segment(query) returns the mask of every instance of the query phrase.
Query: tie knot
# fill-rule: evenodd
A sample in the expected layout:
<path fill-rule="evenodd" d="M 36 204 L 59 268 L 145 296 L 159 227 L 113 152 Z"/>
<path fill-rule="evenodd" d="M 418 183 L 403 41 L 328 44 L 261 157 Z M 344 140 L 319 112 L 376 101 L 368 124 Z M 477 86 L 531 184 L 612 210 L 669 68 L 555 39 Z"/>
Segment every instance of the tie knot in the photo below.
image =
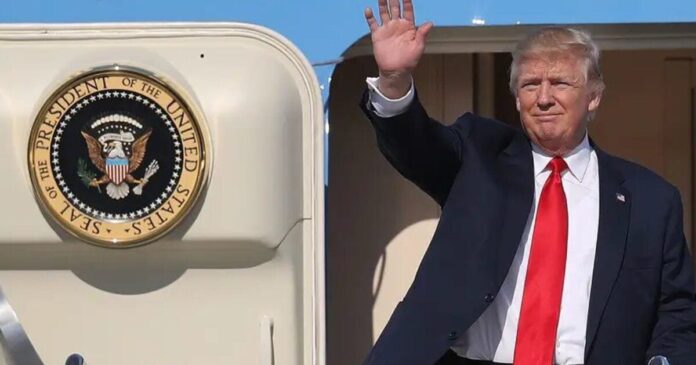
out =
<path fill-rule="evenodd" d="M 550 161 L 548 165 L 552 172 L 552 174 L 559 174 L 566 170 L 567 169 L 567 165 L 565 161 L 564 161 L 562 157 L 556 156 Z"/>

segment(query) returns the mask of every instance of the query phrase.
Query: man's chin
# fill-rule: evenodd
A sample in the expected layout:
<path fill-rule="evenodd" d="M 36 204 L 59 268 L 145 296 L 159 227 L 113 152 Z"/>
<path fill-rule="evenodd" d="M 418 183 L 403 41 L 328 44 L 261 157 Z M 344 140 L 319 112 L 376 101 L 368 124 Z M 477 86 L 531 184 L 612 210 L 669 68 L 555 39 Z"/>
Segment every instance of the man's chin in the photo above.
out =
<path fill-rule="evenodd" d="M 530 140 L 547 153 L 553 155 L 561 155 L 573 149 L 573 146 L 568 146 L 569 142 L 562 134 L 556 133 L 541 133 L 534 136 L 530 136 Z"/>

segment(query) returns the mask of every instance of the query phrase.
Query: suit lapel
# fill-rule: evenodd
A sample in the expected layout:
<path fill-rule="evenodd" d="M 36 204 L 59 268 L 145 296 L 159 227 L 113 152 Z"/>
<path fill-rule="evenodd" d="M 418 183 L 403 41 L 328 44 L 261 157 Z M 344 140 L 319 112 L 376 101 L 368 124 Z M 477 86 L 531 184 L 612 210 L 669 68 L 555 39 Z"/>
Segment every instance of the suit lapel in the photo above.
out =
<path fill-rule="evenodd" d="M 585 353 L 585 360 L 589 357 L 605 307 L 619 272 L 623 259 L 627 238 L 629 223 L 631 198 L 627 190 L 622 186 L 624 178 L 612 165 L 612 158 L 608 155 L 594 146 L 598 158 L 599 170 L 599 221 L 597 243 L 590 298 L 587 327 Z"/>
<path fill-rule="evenodd" d="M 509 144 L 498 157 L 497 170 L 498 181 L 501 185 L 503 212 L 500 223 L 501 233 L 499 244 L 500 249 L 492 260 L 495 264 L 494 270 L 496 283 L 500 286 L 510 269 L 511 264 L 520 242 L 534 199 L 534 173 L 531 147 L 525 135 L 521 133 L 516 133 Z"/>

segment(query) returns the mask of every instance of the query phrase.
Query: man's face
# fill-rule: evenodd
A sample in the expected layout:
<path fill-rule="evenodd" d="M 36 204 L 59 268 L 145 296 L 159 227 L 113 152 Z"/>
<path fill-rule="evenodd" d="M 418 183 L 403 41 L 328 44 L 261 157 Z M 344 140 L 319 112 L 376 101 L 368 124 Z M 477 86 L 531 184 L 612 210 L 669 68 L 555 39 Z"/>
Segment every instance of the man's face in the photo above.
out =
<path fill-rule="evenodd" d="M 547 152 L 554 155 L 562 155 L 570 151 L 581 142 L 586 129 L 588 113 L 595 111 L 599 105 L 601 95 L 593 89 L 586 79 L 584 63 L 576 57 L 566 54 L 557 54 L 528 58 L 519 64 L 519 74 L 517 82 L 517 106 L 523 127 L 531 140 Z"/>

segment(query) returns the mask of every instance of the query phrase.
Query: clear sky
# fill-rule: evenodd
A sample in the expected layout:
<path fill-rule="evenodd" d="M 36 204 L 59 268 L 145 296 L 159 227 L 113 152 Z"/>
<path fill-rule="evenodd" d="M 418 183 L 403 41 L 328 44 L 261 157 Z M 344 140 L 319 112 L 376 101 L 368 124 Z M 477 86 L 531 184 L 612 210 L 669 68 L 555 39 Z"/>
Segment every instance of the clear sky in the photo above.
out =
<path fill-rule="evenodd" d="M 367 32 L 361 12 L 367 6 L 374 6 L 377 0 L 134 0 L 0 0 L 0 22 L 30 22 L 34 23 L 57 22 L 185 21 L 235 21 L 255 23 L 276 30 L 298 45 L 313 62 L 336 57 L 352 43 Z M 415 5 L 419 20 L 432 20 L 437 25 L 471 25 L 476 22 L 488 25 L 507 24 L 571 23 L 625 23 L 648 22 L 696 22 L 696 1 L 692 0 L 495 0 L 416 0 Z"/>

